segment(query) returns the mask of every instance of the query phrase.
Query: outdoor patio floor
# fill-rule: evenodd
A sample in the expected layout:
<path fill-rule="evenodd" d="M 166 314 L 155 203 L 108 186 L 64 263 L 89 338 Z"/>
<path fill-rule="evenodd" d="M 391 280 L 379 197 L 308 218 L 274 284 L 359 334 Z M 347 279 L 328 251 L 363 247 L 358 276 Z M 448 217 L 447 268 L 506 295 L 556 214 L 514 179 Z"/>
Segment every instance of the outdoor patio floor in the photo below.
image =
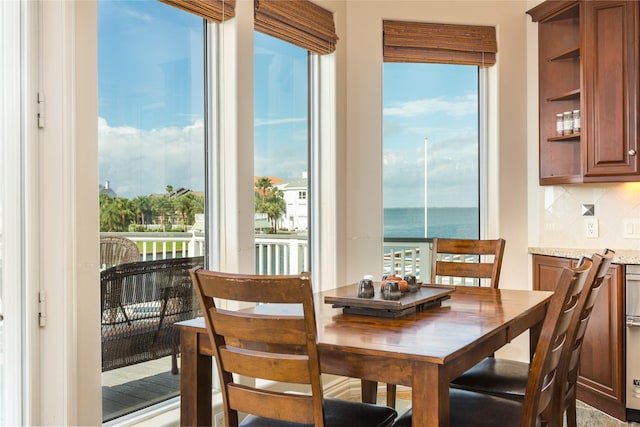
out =
<path fill-rule="evenodd" d="M 175 375 L 171 373 L 171 356 L 112 370 L 102 373 L 102 418 L 105 422 L 179 395 L 180 379 L 179 374 Z"/>

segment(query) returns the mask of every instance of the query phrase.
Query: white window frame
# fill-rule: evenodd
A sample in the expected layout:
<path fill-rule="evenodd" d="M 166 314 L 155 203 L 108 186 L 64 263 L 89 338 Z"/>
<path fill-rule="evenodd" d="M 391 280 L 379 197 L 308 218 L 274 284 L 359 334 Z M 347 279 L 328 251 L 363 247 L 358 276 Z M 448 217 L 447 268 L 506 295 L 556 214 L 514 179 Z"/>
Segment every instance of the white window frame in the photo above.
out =
<path fill-rule="evenodd" d="M 0 190 L 0 222 L 0 255 L 2 291 L 0 297 L 1 330 L 0 337 L 0 367 L 3 380 L 0 384 L 0 426 L 21 425 L 28 425 L 30 419 L 27 404 L 29 399 L 24 399 L 25 360 L 25 330 L 23 250 L 24 228 L 24 193 L 23 154 L 25 143 L 21 117 L 22 109 L 15 107 L 24 105 L 23 86 L 21 80 L 25 64 L 22 59 L 22 48 L 26 37 L 25 30 L 28 26 L 25 17 L 27 5 L 16 1 L 0 2 L 0 95 L 0 154 L 0 171 L 4 185 Z"/>

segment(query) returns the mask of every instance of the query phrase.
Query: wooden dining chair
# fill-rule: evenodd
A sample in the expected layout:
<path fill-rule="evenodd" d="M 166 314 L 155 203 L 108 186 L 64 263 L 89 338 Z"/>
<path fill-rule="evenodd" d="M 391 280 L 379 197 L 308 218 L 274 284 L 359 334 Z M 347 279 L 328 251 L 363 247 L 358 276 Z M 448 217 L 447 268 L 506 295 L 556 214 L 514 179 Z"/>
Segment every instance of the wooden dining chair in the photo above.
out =
<path fill-rule="evenodd" d="M 431 283 L 439 283 L 458 284 L 454 278 L 462 279 L 461 284 L 465 284 L 465 279 L 475 279 L 479 284 L 483 281 L 488 282 L 489 286 L 494 288 L 498 287 L 502 261 L 506 241 L 502 238 L 490 240 L 454 239 L 434 238 L 432 244 Z"/>
<path fill-rule="evenodd" d="M 225 426 L 254 426 L 289 427 L 305 425 L 320 427 L 325 426 L 374 427 L 390 426 L 398 414 L 393 408 L 365 403 L 323 398 L 312 287 L 308 275 L 268 276 L 221 273 L 194 268 L 190 273 L 197 292 L 218 367 L 224 407 Z M 258 388 L 256 380 L 273 381 L 285 386 L 293 384 L 304 385 L 306 390 L 293 392 L 277 391 L 273 388 Z M 250 302 L 248 310 L 232 310 L 230 306 Z M 239 413 L 248 414 L 242 421 Z M 226 300 L 226 305 L 220 305 L 220 300 Z"/>
<path fill-rule="evenodd" d="M 564 394 L 555 398 L 558 402 L 563 401 L 564 405 L 559 413 L 561 418 L 566 413 L 567 427 L 576 427 L 576 394 L 578 371 L 583 339 L 597 297 L 614 255 L 614 251 L 605 250 L 604 255 L 596 254 L 592 255 L 592 266 L 578 301 L 577 315 L 573 318 L 569 328 L 568 339 L 571 344 L 565 348 L 563 357 L 566 364 L 562 375 L 567 379 L 565 388 L 559 390 Z M 526 386 L 530 370 L 529 363 L 507 359 L 495 358 L 487 358 L 454 380 L 450 386 L 460 389 L 484 393 L 515 400 L 524 400 Z"/>
<path fill-rule="evenodd" d="M 476 392 L 450 388 L 450 423 L 451 427 L 474 426 L 480 427 L 509 426 L 534 427 L 539 425 L 555 427 L 561 426 L 555 413 L 554 397 L 558 394 L 558 387 L 563 387 L 565 381 L 559 377 L 563 369 L 562 356 L 564 347 L 569 345 L 567 335 L 571 322 L 578 307 L 579 296 L 592 266 L 592 261 L 586 258 L 581 265 L 574 268 L 564 267 L 548 306 L 538 343 L 532 360 L 523 401 L 518 401 Z M 402 427 L 411 426 L 411 409 L 396 420 L 394 427 Z"/>
<path fill-rule="evenodd" d="M 431 276 L 430 283 L 465 284 L 465 279 L 474 279 L 480 285 L 482 280 L 488 281 L 490 287 L 498 288 L 501 266 L 506 242 L 502 238 L 490 240 L 456 239 L 434 238 L 432 242 Z M 395 407 L 397 388 L 396 384 L 386 384 L 387 406 Z"/>

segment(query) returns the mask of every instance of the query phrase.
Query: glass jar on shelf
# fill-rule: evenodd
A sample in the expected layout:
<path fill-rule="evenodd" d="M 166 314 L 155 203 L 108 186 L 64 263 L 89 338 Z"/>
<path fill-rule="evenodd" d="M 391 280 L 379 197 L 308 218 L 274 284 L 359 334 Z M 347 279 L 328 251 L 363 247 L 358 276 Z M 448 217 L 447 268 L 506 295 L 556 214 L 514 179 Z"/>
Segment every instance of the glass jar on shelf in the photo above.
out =
<path fill-rule="evenodd" d="M 558 113 L 557 115 L 556 113 L 556 135 L 561 137 L 564 133 L 564 122 L 563 115 L 562 113 Z"/>
<path fill-rule="evenodd" d="M 580 133 L 581 131 L 581 123 L 580 110 L 573 110 L 572 115 L 572 127 L 573 133 Z"/>
<path fill-rule="evenodd" d="M 569 135 L 573 134 L 573 119 L 572 115 L 573 115 L 572 111 L 565 111 L 563 114 L 563 135 Z"/>

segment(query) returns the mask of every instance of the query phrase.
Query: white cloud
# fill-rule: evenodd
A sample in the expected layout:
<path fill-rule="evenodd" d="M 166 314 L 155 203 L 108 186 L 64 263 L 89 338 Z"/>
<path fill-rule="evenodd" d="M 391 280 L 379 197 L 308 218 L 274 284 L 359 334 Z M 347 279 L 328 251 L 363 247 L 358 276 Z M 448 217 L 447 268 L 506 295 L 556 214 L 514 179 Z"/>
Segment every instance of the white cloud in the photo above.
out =
<path fill-rule="evenodd" d="M 182 128 L 173 127 L 145 130 L 127 126 L 111 127 L 103 118 L 99 118 L 98 128 L 99 144 L 99 174 L 100 184 L 109 181 L 111 187 L 119 196 L 131 198 L 138 196 L 164 192 L 166 185 L 171 184 L 176 188 L 182 187 L 197 191 L 204 191 L 204 124 L 202 119 Z"/>
<path fill-rule="evenodd" d="M 438 138 L 430 138 L 427 152 L 429 203 L 432 207 L 471 206 L 477 203 L 478 156 L 477 149 L 477 134 L 470 129 L 449 129 L 448 133 L 443 131 Z M 399 144 L 385 150 L 383 154 L 384 207 L 421 207 L 424 202 L 424 164 L 425 160 L 423 143 Z"/>
<path fill-rule="evenodd" d="M 384 108 L 383 113 L 386 116 L 411 117 L 440 113 L 444 113 L 453 116 L 476 115 L 478 108 L 478 102 L 476 93 L 467 95 L 448 98 L 442 97 L 409 101 L 395 104 L 390 107 Z"/>
<path fill-rule="evenodd" d="M 124 13 L 130 17 L 131 17 L 138 20 L 146 22 L 150 22 L 154 20 L 152 16 L 148 14 L 139 12 L 128 8 L 123 8 Z"/>

